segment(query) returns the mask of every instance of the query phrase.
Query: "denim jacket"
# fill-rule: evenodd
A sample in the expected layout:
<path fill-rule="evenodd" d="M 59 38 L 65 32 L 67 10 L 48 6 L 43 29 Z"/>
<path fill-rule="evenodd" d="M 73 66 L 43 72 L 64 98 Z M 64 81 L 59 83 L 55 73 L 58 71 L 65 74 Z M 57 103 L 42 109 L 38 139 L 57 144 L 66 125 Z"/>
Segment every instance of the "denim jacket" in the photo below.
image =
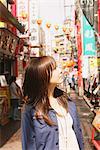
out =
<path fill-rule="evenodd" d="M 23 110 L 22 117 L 22 121 L 21 125 L 22 129 L 22 150 L 59 150 L 59 136 L 58 125 L 52 126 L 48 126 L 50 125 L 46 124 L 44 120 L 42 119 L 37 120 L 34 116 L 34 114 L 35 110 L 29 105 L 25 105 L 24 112 Z M 83 144 L 82 131 L 80 126 L 80 122 L 78 117 L 75 104 L 71 101 L 68 101 L 68 110 L 73 120 L 73 129 L 76 135 L 77 140 L 79 145 L 80 150 L 83 150 Z M 52 109 L 49 110 L 49 115 L 53 122 L 55 122 L 57 125 L 57 119 L 55 111 Z"/>

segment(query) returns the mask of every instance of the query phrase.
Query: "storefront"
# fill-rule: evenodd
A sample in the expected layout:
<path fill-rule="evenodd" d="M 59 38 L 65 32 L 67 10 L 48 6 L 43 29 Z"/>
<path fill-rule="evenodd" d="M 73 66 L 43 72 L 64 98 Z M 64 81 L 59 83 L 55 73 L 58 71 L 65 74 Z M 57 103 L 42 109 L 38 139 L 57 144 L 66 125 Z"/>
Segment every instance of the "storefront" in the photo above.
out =
<path fill-rule="evenodd" d="M 11 28 L 8 28 L 8 24 L 13 29 L 18 30 L 22 33 L 24 33 L 24 28 L 18 21 L 8 10 L 3 4 L 0 0 L 0 21 L 4 22 L 7 25 L 1 28 L 0 29 L 0 148 L 12 135 L 20 126 L 20 122 L 11 120 L 9 117 L 10 111 L 10 101 L 9 84 L 9 77 L 12 75 L 17 75 L 18 73 L 17 59 L 19 47 L 19 43 L 20 39 L 16 34 L 16 32 L 11 32 L 14 31 L 9 29 Z"/>
<path fill-rule="evenodd" d="M 0 38 L 1 36 L 0 45 L 0 56 L 1 54 L 0 61 L 0 67 L 1 65 L 0 69 L 1 67 L 0 72 L 0 74 L 4 74 L 8 72 L 10 76 L 11 75 L 16 75 L 16 70 L 13 68 L 16 68 L 16 50 L 19 39 L 19 38 L 7 29 L 5 28 L 0 28 Z"/>

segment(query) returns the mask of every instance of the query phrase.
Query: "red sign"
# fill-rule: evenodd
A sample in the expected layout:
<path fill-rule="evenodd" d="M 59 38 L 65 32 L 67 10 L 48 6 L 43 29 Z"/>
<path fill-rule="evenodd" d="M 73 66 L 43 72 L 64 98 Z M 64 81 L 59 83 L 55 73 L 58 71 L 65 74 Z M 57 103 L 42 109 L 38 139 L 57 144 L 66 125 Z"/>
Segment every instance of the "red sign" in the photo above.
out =
<path fill-rule="evenodd" d="M 82 77 L 82 40 L 80 31 L 81 29 L 81 25 L 79 21 L 78 20 L 77 27 L 77 41 L 78 55 L 78 83 L 79 87 L 82 87 L 83 86 Z"/>

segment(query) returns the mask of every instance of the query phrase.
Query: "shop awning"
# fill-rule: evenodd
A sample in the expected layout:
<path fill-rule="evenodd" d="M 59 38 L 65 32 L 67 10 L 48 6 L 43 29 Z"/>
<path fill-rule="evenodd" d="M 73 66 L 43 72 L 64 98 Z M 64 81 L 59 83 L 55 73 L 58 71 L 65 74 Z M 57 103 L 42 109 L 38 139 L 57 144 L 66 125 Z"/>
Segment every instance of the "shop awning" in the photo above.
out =
<path fill-rule="evenodd" d="M 0 21 L 1 21 L 12 24 L 12 25 L 18 29 L 21 33 L 24 33 L 25 29 L 24 26 L 21 25 L 21 23 L 19 23 L 17 19 L 10 13 L 4 5 L 0 2 Z"/>

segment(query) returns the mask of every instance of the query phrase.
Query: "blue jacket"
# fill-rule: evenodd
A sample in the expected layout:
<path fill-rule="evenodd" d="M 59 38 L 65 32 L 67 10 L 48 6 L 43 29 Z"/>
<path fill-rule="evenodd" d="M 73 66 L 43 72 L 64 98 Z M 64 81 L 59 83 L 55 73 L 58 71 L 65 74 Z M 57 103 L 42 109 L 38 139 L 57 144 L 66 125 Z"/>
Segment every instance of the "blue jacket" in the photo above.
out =
<path fill-rule="evenodd" d="M 35 110 L 31 108 L 33 107 L 29 105 L 25 105 L 24 112 L 23 110 L 22 117 L 22 150 L 59 150 L 59 135 L 58 126 L 50 126 L 45 123 L 43 119 L 37 120 L 36 119 L 34 116 L 34 114 Z M 81 150 L 83 150 L 83 143 L 82 132 L 80 126 L 79 118 L 78 118 L 75 104 L 71 101 L 68 101 L 68 108 L 69 112 L 73 119 L 73 128 L 77 138 L 80 149 Z M 49 112 L 49 114 L 52 120 L 57 123 L 57 119 L 55 111 L 52 109 L 50 109 Z"/>

